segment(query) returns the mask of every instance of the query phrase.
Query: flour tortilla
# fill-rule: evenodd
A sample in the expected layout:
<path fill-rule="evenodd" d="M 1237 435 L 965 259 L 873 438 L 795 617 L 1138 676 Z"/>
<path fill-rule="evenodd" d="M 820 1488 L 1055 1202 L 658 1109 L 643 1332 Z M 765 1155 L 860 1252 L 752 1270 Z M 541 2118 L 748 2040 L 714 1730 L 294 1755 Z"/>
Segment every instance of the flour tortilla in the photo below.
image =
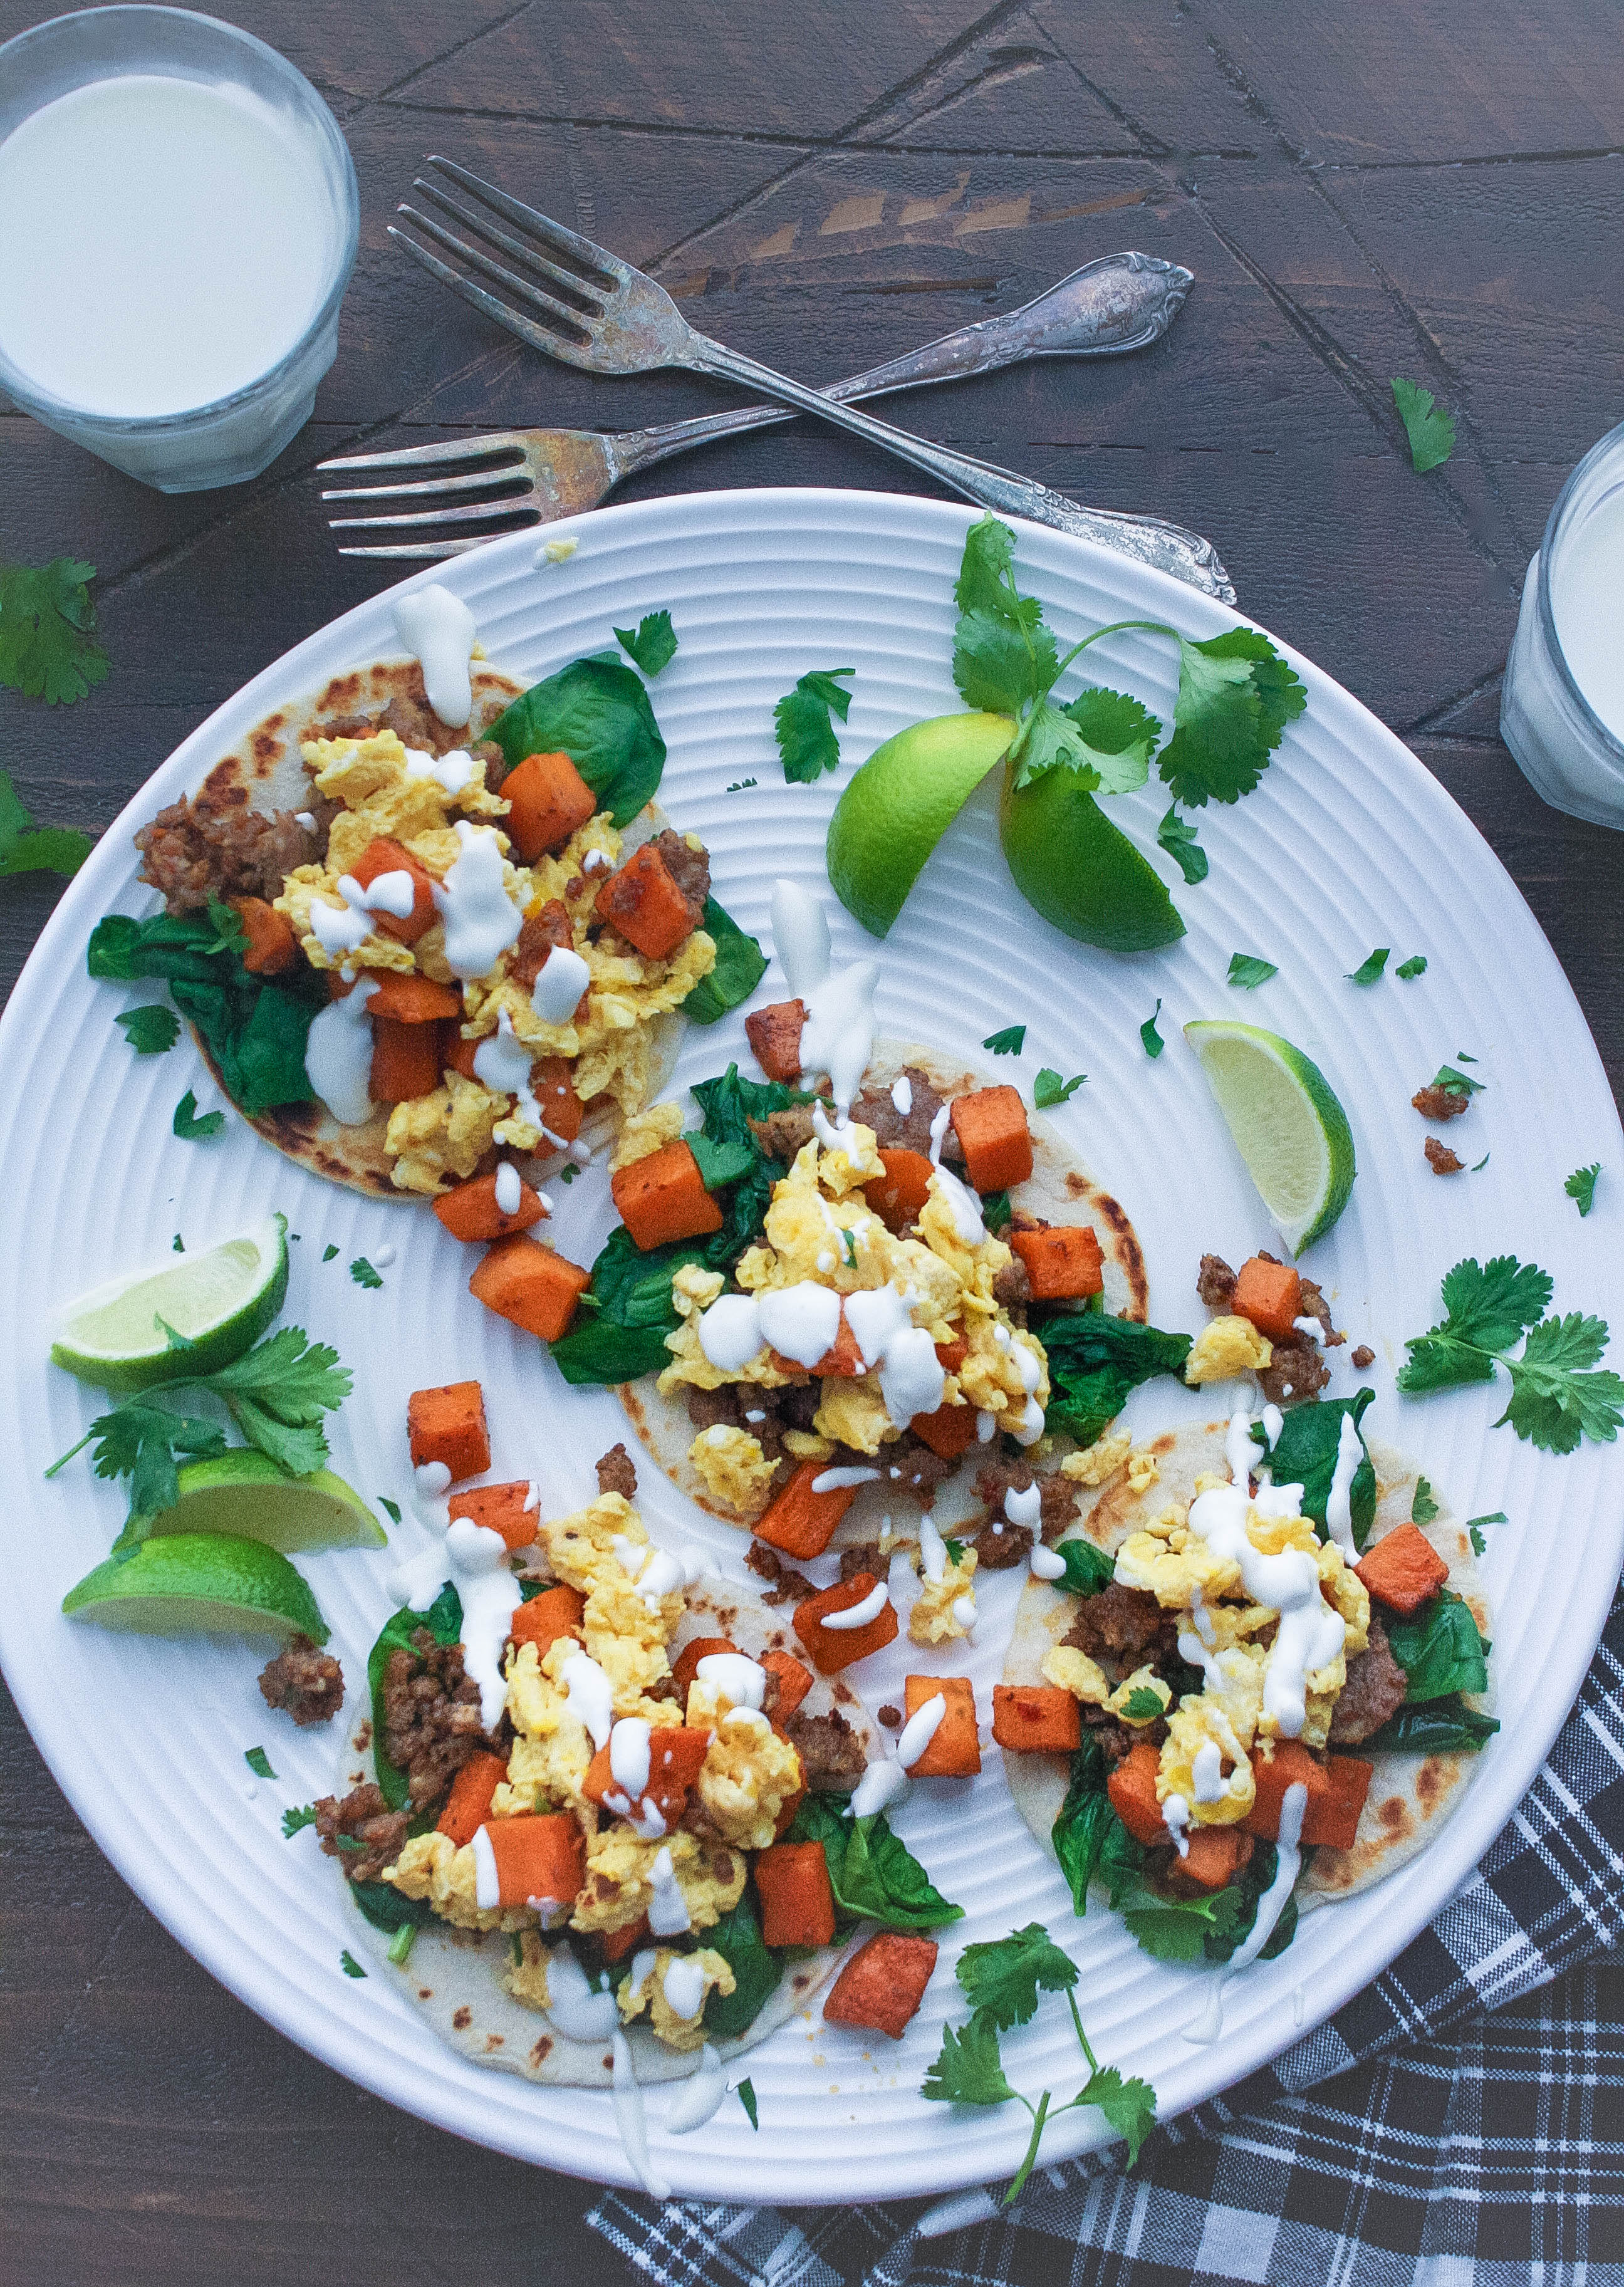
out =
<path fill-rule="evenodd" d="M 1010 1205 L 1056 1223 L 1091 1226 L 1102 1247 L 1105 1308 L 1111 1314 L 1144 1322 L 1148 1313 L 1148 1289 L 1143 1253 L 1131 1224 L 1120 1203 L 1099 1185 L 1076 1152 L 1040 1114 L 1029 1114 L 1034 1150 L 1034 1175 L 1010 1192 Z M 766 1495 L 753 1511 L 737 1511 L 716 1501 L 687 1458 L 694 1436 L 680 1386 L 661 1397 L 652 1375 L 617 1390 L 638 1437 L 668 1476 L 702 1508 L 742 1530 L 768 1505 Z M 865 1086 L 889 1088 L 907 1065 L 923 1072 L 946 1100 L 998 1082 L 925 1046 L 879 1041 L 865 1074 Z M 883 1512 L 895 1506 L 899 1495 L 882 1480 L 860 1489 L 833 1540 L 836 1547 L 874 1540 Z M 969 1516 L 976 1505 L 968 1489 L 984 1453 L 973 1447 L 958 1477 L 941 1487 L 931 1506 L 945 1530 Z"/>
<path fill-rule="evenodd" d="M 265 719 L 210 771 L 194 800 L 207 811 L 297 811 L 310 806 L 315 793 L 301 752 L 304 742 L 333 735 L 333 722 L 380 712 L 396 697 L 424 704 L 422 669 L 416 661 L 384 662 L 333 678 L 314 700 L 281 708 Z M 273 1147 L 317 1175 L 376 1199 L 424 1205 L 427 1196 L 401 1190 L 390 1179 L 392 1161 L 384 1148 L 389 1112 L 381 1107 L 363 1126 L 344 1127 L 318 1099 L 242 1116 Z M 477 659 L 472 664 L 473 713 L 463 740 L 476 744 L 523 687 Z M 666 1085 L 677 1061 L 683 1029 L 680 1011 L 654 1021 L 654 1069 L 651 1099 Z M 581 1139 L 596 1151 L 611 1140 L 620 1123 L 619 1109 L 606 1096 L 587 1110 Z M 627 851 L 659 832 L 668 821 L 653 803 L 623 832 Z M 535 1155 L 510 1154 L 530 1180 L 541 1181 L 562 1165 L 563 1154 L 551 1150 Z M 194 1039 L 223 1096 L 226 1085 L 202 1037 L 192 1027 Z"/>
<path fill-rule="evenodd" d="M 367 1947 L 372 1974 L 386 1976 L 423 2010 L 443 2039 L 471 2061 L 544 2084 L 602 2088 L 611 2086 L 613 2058 L 609 2042 L 586 2043 L 565 2038 L 548 2016 L 515 2000 L 501 1979 L 512 1957 L 507 1934 L 467 1932 L 437 1922 L 420 1927 L 406 1965 L 398 1967 L 386 1958 L 390 1935 L 374 1928 L 355 1907 L 345 1881 L 345 1911 L 353 1948 Z M 670 1642 L 673 1653 L 696 1636 L 724 1635 L 751 1656 L 775 1650 L 799 1653 L 788 1628 L 751 1589 L 712 1579 L 688 1588 L 686 1610 Z M 744 2034 L 711 2044 L 725 2061 L 741 2055 L 804 2010 L 861 1938 L 860 1934 L 844 1944 L 825 1946 L 788 1964 L 780 1983 Z M 697 2069 L 700 2054 L 671 2051 L 647 2029 L 646 2016 L 625 2028 L 639 2084 L 681 2080 Z M 843 1678 L 817 1678 L 801 1705 L 808 1714 L 842 1712 L 867 1755 L 874 1753 L 873 1731 L 866 1711 Z M 370 1749 L 354 1745 L 358 1728 L 371 1712 L 364 1702 L 346 1708 L 338 1792 L 375 1776 Z"/>
<path fill-rule="evenodd" d="M 1297 1889 L 1300 1910 L 1361 1891 L 1401 1867 L 1427 1846 L 1458 1803 L 1483 1759 L 1479 1753 L 1434 1753 L 1424 1754 L 1379 1754 L 1352 1849 L 1317 1848 Z M 1174 1502 L 1187 1506 L 1203 1471 L 1227 1479 L 1224 1421 L 1168 1431 L 1142 1446 L 1158 1460 L 1158 1480 L 1137 1495 L 1128 1484 L 1125 1466 L 1095 1494 L 1065 1539 L 1087 1538 L 1109 1553 Z M 1066 1634 L 1079 1609 L 1077 1597 L 1048 1583 L 1030 1579 L 1022 1592 L 1002 1679 L 1012 1685 L 1042 1683 L 1042 1658 Z M 1040 1844 L 1052 1856 L 1051 1829 L 1066 1792 L 1070 1760 L 1058 1754 L 1010 1753 L 1002 1765 L 1018 1811 Z M 1467 1532 L 1441 1501 L 1436 1518 L 1420 1529 L 1449 1567 L 1448 1587 L 1462 1596 L 1486 1636 L 1490 1622 Z M 1373 1442 L 1368 1448 L 1377 1477 L 1378 1505 L 1367 1547 L 1410 1520 L 1418 1474 L 1414 1464 L 1390 1447 Z M 1489 1696 L 1466 1702 L 1480 1713 L 1492 1712 Z"/>

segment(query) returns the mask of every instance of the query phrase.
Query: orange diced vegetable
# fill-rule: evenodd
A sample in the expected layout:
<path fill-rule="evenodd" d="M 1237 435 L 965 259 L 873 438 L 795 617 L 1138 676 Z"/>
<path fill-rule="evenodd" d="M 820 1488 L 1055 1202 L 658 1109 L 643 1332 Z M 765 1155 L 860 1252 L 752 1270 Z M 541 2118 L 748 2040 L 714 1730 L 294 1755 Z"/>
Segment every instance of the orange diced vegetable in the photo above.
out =
<path fill-rule="evenodd" d="M 464 1241 L 488 1241 L 528 1229 L 548 1213 L 538 1191 L 519 1178 L 519 1204 L 511 1215 L 497 1205 L 495 1172 L 466 1181 L 434 1199 L 433 1211 L 445 1228 L 455 1237 Z"/>
<path fill-rule="evenodd" d="M 860 1378 L 866 1370 L 855 1334 L 843 1311 L 839 1319 L 835 1341 L 810 1369 L 815 1378 Z M 786 1365 L 793 1370 L 794 1361 L 785 1361 Z"/>
<path fill-rule="evenodd" d="M 500 1903 L 504 1907 L 531 1904 L 558 1908 L 573 1903 L 584 1880 L 583 1832 L 572 1813 L 526 1814 L 487 1822 L 482 1830 L 489 1839 L 500 1883 Z"/>
<path fill-rule="evenodd" d="M 1148 1741 L 1138 1741 L 1117 1765 L 1107 1780 L 1107 1795 L 1121 1821 L 1136 1840 L 1150 1848 L 1168 1840 L 1156 1789 L 1160 1763 L 1159 1749 Z"/>
<path fill-rule="evenodd" d="M 693 1639 L 682 1647 L 671 1661 L 671 1673 L 680 1693 L 681 1703 L 685 1709 L 700 1659 L 709 1657 L 736 1652 L 738 1649 L 730 1640 L 720 1636 L 704 1636 Z"/>
<path fill-rule="evenodd" d="M 947 1403 L 931 1413 L 914 1416 L 910 1424 L 911 1430 L 941 1458 L 951 1459 L 963 1454 L 977 1440 L 977 1409 L 971 1405 Z"/>
<path fill-rule="evenodd" d="M 1295 1330 L 1295 1321 L 1301 1310 L 1302 1282 L 1300 1273 L 1287 1266 L 1255 1256 L 1244 1262 L 1237 1275 L 1231 1308 L 1235 1314 L 1245 1318 L 1273 1341 L 1288 1342 Z"/>
<path fill-rule="evenodd" d="M 911 1767 L 910 1777 L 967 1777 L 979 1772 L 981 1766 L 973 1686 L 966 1676 L 908 1676 L 905 1678 L 905 1715 L 908 1720 L 931 1700 L 940 1695 L 946 1709 L 930 1742 Z"/>
<path fill-rule="evenodd" d="M 483 1043 L 480 1040 L 465 1038 L 459 1028 L 448 1028 L 441 1049 L 445 1066 L 457 1072 L 465 1079 L 472 1080 L 479 1078 L 474 1061 L 478 1050 Z M 533 1068 L 533 1085 L 535 1068 Z"/>
<path fill-rule="evenodd" d="M 534 1643 L 539 1661 L 559 1637 L 569 1636 L 584 1642 L 584 1597 L 579 1591 L 563 1583 L 544 1589 L 513 1610 L 509 1634 L 515 1644 Z"/>
<path fill-rule="evenodd" d="M 376 979 L 376 989 L 368 996 L 367 1013 L 374 1021 L 386 1017 L 406 1025 L 426 1025 L 443 1020 L 461 1021 L 463 1007 L 460 991 L 414 973 L 369 972 Z"/>
<path fill-rule="evenodd" d="M 891 1232 L 900 1235 L 915 1223 L 927 1201 L 933 1167 L 926 1155 L 907 1148 L 883 1147 L 878 1152 L 885 1171 L 883 1177 L 872 1179 L 862 1188 L 865 1201 Z"/>
<path fill-rule="evenodd" d="M 477 1829 L 487 1817 L 495 1788 L 506 1777 L 506 1763 L 502 1756 L 481 1750 L 474 1753 L 458 1771 L 453 1782 L 444 1809 L 437 1824 L 437 1832 L 448 1836 L 459 1848 L 471 1842 Z"/>
<path fill-rule="evenodd" d="M 828 1462 L 808 1460 L 801 1462 L 793 1476 L 752 1527 L 755 1536 L 796 1558 L 806 1560 L 822 1554 L 834 1531 L 855 1498 L 855 1487 L 843 1486 L 814 1493 L 813 1483 L 830 1468 Z"/>
<path fill-rule="evenodd" d="M 1069 1690 L 1051 1686 L 994 1686 L 993 1737 L 1007 1752 L 1072 1753 L 1081 1742 L 1079 1703 Z"/>
<path fill-rule="evenodd" d="M 1175 1858 L 1168 1874 L 1171 1887 L 1190 1895 L 1200 1890 L 1214 1891 L 1225 1887 L 1249 1861 L 1254 1847 L 1253 1837 L 1237 1825 L 1203 1825 L 1188 1829 L 1186 1851 Z"/>
<path fill-rule="evenodd" d="M 919 2007 L 939 1952 L 936 1942 L 910 1933 L 882 1931 L 866 1943 L 844 1966 L 824 2003 L 824 2020 L 882 2033 L 899 2041 Z"/>
<path fill-rule="evenodd" d="M 640 846 L 620 870 L 611 874 L 598 890 L 594 903 L 597 917 L 649 960 L 666 960 L 693 933 L 697 919 L 656 848 L 650 842 Z"/>
<path fill-rule="evenodd" d="M 590 1273 L 519 1232 L 494 1242 L 470 1279 L 470 1292 L 493 1311 L 548 1342 L 559 1339 L 571 1325 L 580 1294 L 590 1284 Z"/>
<path fill-rule="evenodd" d="M 511 805 L 503 827 L 519 856 L 527 864 L 560 847 L 597 812 L 597 798 L 566 753 L 555 752 L 526 756 L 501 780 L 500 794 Z"/>
<path fill-rule="evenodd" d="M 669 1828 L 680 1819 L 689 1792 L 705 1761 L 711 1737 L 709 1729 L 676 1725 L 655 1727 L 650 1733 L 650 1769 L 647 1785 L 631 1805 L 630 1814 L 617 1814 L 606 1799 L 627 1800 L 614 1777 L 608 1742 L 595 1753 L 582 1784 L 586 1796 L 612 1815 L 646 1816 L 641 1806 L 651 1802 Z"/>
<path fill-rule="evenodd" d="M 574 1141 L 580 1133 L 585 1109 L 573 1084 L 573 1067 L 567 1058 L 543 1057 L 533 1066 L 530 1080 L 531 1089 L 543 1112 L 543 1123 L 549 1135 L 565 1144 Z"/>
<path fill-rule="evenodd" d="M 482 1389 L 477 1380 L 412 1392 L 408 1401 L 408 1422 L 410 1459 L 415 1468 L 439 1461 L 449 1470 L 453 1484 L 481 1475 L 490 1468 L 490 1452 Z"/>
<path fill-rule="evenodd" d="M 400 843 L 388 836 L 374 837 L 352 870 L 353 878 L 364 889 L 384 874 L 404 871 L 411 876 L 415 900 L 410 913 L 403 917 L 379 910 L 369 910 L 368 918 L 375 931 L 410 944 L 424 935 L 438 918 L 432 895 L 432 877 Z"/>
<path fill-rule="evenodd" d="M 1271 1759 L 1267 1760 L 1258 1752 L 1251 1759 L 1256 1792 L 1253 1806 L 1240 1823 L 1248 1832 L 1269 1840 L 1279 1840 L 1281 1805 L 1288 1786 L 1301 1783 L 1307 1789 L 1303 1840 L 1318 1809 L 1330 1800 L 1331 1788 L 1325 1767 L 1295 1739 L 1276 1738 Z"/>
<path fill-rule="evenodd" d="M 873 1574 L 862 1572 L 802 1602 L 795 1610 L 794 1629 L 820 1674 L 830 1674 L 884 1647 L 896 1638 L 899 1626 L 894 1605 L 885 1602 L 875 1618 L 860 1627 L 832 1630 L 822 1625 L 827 1618 L 862 1602 L 878 1585 Z"/>
<path fill-rule="evenodd" d="M 515 1551 L 530 1547 L 539 1538 L 540 1511 L 532 1481 L 522 1480 L 470 1489 L 454 1495 L 449 1502 L 449 1518 L 465 1518 L 482 1528 L 499 1531 L 510 1550 Z"/>
<path fill-rule="evenodd" d="M 1026 1270 L 1031 1295 L 1037 1300 L 1080 1299 L 1103 1291 L 1103 1256 L 1097 1233 L 1089 1226 L 1047 1226 L 1041 1229 L 1012 1229 L 1006 1234 L 1009 1245 Z"/>
<path fill-rule="evenodd" d="M 747 1036 L 753 1053 L 769 1080 L 792 1084 L 801 1075 L 800 1041 L 806 1017 L 805 1003 L 798 999 L 765 1007 L 749 1015 L 744 1021 Z"/>
<path fill-rule="evenodd" d="M 1433 1597 L 1447 1579 L 1448 1565 L 1412 1521 L 1399 1526 L 1367 1548 L 1355 1569 L 1370 1595 L 1399 1613 L 1411 1614 Z"/>
<path fill-rule="evenodd" d="M 788 1652 L 774 1650 L 762 1653 L 759 1663 L 772 1676 L 778 1678 L 778 1697 L 772 1712 L 773 1722 L 781 1725 L 799 1707 L 812 1686 L 814 1679 L 804 1665 Z"/>
<path fill-rule="evenodd" d="M 814 1840 L 799 1843 L 777 1843 L 757 1854 L 752 1868 L 761 1907 L 761 1935 L 767 1947 L 828 1945 L 835 1936 L 836 1916 L 823 1843 Z"/>
<path fill-rule="evenodd" d="M 709 1234 L 722 1228 L 724 1218 L 720 1207 L 706 1188 L 695 1157 L 687 1143 L 679 1138 L 614 1172 L 610 1183 L 614 1204 L 638 1248 L 644 1252 L 670 1242 Z"/>
<path fill-rule="evenodd" d="M 983 1195 L 1010 1188 L 1028 1179 L 1033 1172 L 1033 1148 L 1026 1108 L 1016 1088 L 1005 1084 L 970 1092 L 952 1099 L 951 1121 L 963 1151 L 967 1176 L 975 1191 Z"/>
<path fill-rule="evenodd" d="M 238 914 L 247 942 L 242 956 L 243 967 L 254 975 L 279 974 L 291 966 L 298 955 L 298 943 L 289 921 L 266 900 L 252 896 L 239 896 L 226 901 Z"/>
<path fill-rule="evenodd" d="M 956 1373 L 969 1355 L 969 1341 L 962 1333 L 947 1342 L 939 1342 L 935 1345 L 937 1357 L 947 1372 Z"/>
<path fill-rule="evenodd" d="M 441 1040 L 437 1025 L 402 1022 L 386 1017 L 372 1020 L 373 1048 L 367 1090 L 374 1103 L 389 1105 L 412 1101 L 432 1093 L 441 1084 Z"/>
<path fill-rule="evenodd" d="M 599 1932 L 599 1941 L 604 1959 L 608 1962 L 619 1961 L 635 1951 L 650 1935 L 648 1920 L 646 1915 L 619 1929 Z"/>
<path fill-rule="evenodd" d="M 1374 1771 L 1374 1763 L 1359 1758 L 1332 1754 L 1324 1770 L 1329 1785 L 1324 1800 L 1311 1803 L 1305 1813 L 1303 1842 L 1349 1850 L 1354 1847 L 1359 1824 Z"/>

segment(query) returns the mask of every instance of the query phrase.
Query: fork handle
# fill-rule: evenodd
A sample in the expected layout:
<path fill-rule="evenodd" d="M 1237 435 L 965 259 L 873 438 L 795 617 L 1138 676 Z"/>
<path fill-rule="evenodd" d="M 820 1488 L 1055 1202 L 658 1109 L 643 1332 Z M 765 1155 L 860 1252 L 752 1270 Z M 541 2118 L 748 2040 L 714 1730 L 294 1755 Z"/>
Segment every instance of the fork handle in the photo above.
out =
<path fill-rule="evenodd" d="M 1235 590 L 1211 542 L 1162 519 L 1089 509 L 1041 483 L 903 431 L 760 364 L 693 330 L 690 353 L 679 361 L 693 369 L 759 391 L 878 446 L 993 512 L 1018 516 L 1095 542 L 1175 577 L 1225 604 L 1235 602 Z"/>

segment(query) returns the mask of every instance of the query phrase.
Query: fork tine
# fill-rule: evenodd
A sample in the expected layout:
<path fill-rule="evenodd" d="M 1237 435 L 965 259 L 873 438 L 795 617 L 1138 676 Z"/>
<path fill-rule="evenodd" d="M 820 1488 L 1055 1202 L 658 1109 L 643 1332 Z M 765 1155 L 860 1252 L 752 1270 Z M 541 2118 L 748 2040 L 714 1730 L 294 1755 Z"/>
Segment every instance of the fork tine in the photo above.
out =
<path fill-rule="evenodd" d="M 522 482 L 525 492 L 512 496 L 516 499 L 525 497 L 535 491 L 535 480 L 520 463 L 490 470 L 478 470 L 464 475 L 390 485 L 353 487 L 323 491 L 319 496 L 324 501 L 359 500 L 376 501 L 388 498 L 413 496 L 440 498 L 456 493 L 491 488 L 503 483 Z"/>
<path fill-rule="evenodd" d="M 330 459 L 315 464 L 319 472 L 419 466 L 461 460 L 479 461 L 510 451 L 523 452 L 527 440 L 524 432 L 478 432 L 464 441 L 454 440 Z"/>
<path fill-rule="evenodd" d="M 419 560 L 440 560 L 466 552 L 487 543 L 484 538 L 454 540 L 400 544 L 340 547 L 337 552 L 345 557 Z M 499 534 L 487 537 L 503 537 Z"/>
<path fill-rule="evenodd" d="M 568 307 L 447 229 L 434 218 L 403 202 L 396 210 L 461 259 L 495 281 L 508 286 L 546 319 L 555 320 L 552 330 L 561 332 L 567 328 L 577 343 L 590 342 L 591 321 L 603 314 L 597 308 L 590 313 Z"/>
<path fill-rule="evenodd" d="M 425 163 L 444 172 L 487 206 L 536 234 L 543 243 L 593 273 L 607 287 L 629 283 L 634 273 L 623 261 L 584 236 L 564 226 L 445 157 L 432 154 Z"/>
<path fill-rule="evenodd" d="M 529 521 L 535 521 L 531 495 L 527 494 L 509 500 L 440 508 L 429 508 L 377 516 L 343 516 L 329 518 L 330 530 L 432 524 L 445 525 L 496 518 L 520 513 Z"/>
<path fill-rule="evenodd" d="M 453 199 L 433 181 L 422 177 L 415 178 L 411 188 L 424 194 L 485 243 L 499 248 L 535 270 L 554 286 L 579 301 L 582 318 L 593 321 L 603 315 L 603 290 L 582 279 L 578 273 L 563 267 L 492 221 L 488 216 L 471 210 Z"/>
<path fill-rule="evenodd" d="M 395 226 L 387 226 L 387 233 L 421 266 L 481 313 L 547 355 L 555 358 L 560 354 L 560 335 L 532 321 L 448 265 Z M 566 344 L 566 353 L 575 344 L 572 343 Z"/>

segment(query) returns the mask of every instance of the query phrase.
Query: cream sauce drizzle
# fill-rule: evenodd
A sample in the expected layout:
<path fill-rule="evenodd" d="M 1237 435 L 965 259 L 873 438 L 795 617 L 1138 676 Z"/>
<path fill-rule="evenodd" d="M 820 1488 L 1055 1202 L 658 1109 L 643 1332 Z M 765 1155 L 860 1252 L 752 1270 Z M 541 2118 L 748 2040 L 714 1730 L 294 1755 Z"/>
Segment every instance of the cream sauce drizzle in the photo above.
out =
<path fill-rule="evenodd" d="M 471 662 L 477 626 L 468 605 L 439 583 L 432 583 L 400 599 L 394 608 L 395 627 L 402 645 L 420 661 L 428 703 L 440 721 L 453 730 L 468 725 L 472 711 Z"/>

